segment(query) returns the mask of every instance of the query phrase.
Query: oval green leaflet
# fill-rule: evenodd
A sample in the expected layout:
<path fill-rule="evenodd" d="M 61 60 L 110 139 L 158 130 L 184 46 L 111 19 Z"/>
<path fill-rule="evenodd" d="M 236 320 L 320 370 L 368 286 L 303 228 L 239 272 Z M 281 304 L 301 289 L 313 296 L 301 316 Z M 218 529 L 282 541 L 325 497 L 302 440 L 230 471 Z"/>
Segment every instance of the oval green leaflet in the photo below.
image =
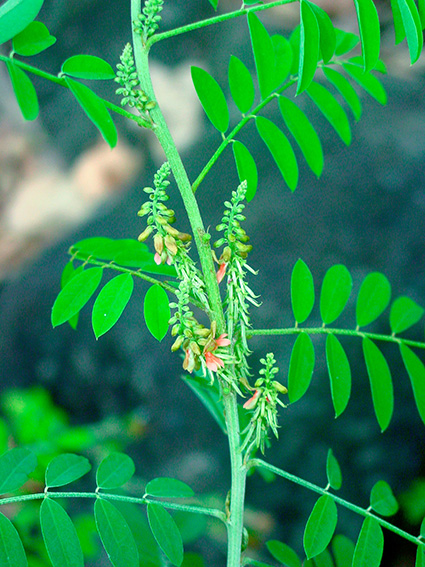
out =
<path fill-rule="evenodd" d="M 340 316 L 346 305 L 352 290 L 352 278 L 347 268 L 341 264 L 337 264 L 328 269 L 323 280 L 320 297 L 320 312 L 322 320 L 324 324 L 329 324 L 333 322 Z"/>
<path fill-rule="evenodd" d="M 115 147 L 117 142 L 117 131 L 114 123 L 102 99 L 97 96 L 90 88 L 68 77 L 65 77 L 65 82 L 81 107 L 88 117 L 98 129 L 104 139 L 111 148 Z"/>
<path fill-rule="evenodd" d="M 275 58 L 275 81 L 274 88 L 279 87 L 289 75 L 291 69 L 293 57 L 292 48 L 290 42 L 285 37 L 278 34 L 276 34 L 271 37 Z"/>
<path fill-rule="evenodd" d="M 27 482 L 29 475 L 34 471 L 37 466 L 37 458 L 32 452 L 26 449 L 17 447 L 10 450 L 3 454 L 0 458 L 0 494 L 3 494 L 14 491 L 18 489 Z"/>
<path fill-rule="evenodd" d="M 191 498 L 194 494 L 192 488 L 183 482 L 177 479 L 160 477 L 161 478 L 156 478 L 148 482 L 145 489 L 145 494 L 151 496 L 165 498 Z"/>
<path fill-rule="evenodd" d="M 307 0 L 300 0 L 300 52 L 298 74 L 298 81 L 296 94 L 298 95 L 308 88 L 314 77 L 317 67 L 319 56 L 320 35 L 319 26 L 315 13 L 310 4 Z"/>
<path fill-rule="evenodd" d="M 337 508 L 334 501 L 330 495 L 324 493 L 317 501 L 308 519 L 304 533 L 303 544 L 307 558 L 309 559 L 318 555 L 327 547 L 331 540 L 335 530 L 337 522 Z"/>
<path fill-rule="evenodd" d="M 359 28 L 360 34 L 365 71 L 368 72 L 374 68 L 379 58 L 380 50 L 380 25 L 377 10 L 373 1 L 374 0 L 354 0 Z"/>
<path fill-rule="evenodd" d="M 306 91 L 309 96 L 332 126 L 344 143 L 348 146 L 351 142 L 351 128 L 345 111 L 335 97 L 322 85 L 313 81 Z"/>
<path fill-rule="evenodd" d="M 230 117 L 228 108 L 225 96 L 220 86 L 214 78 L 206 71 L 195 66 L 191 66 L 191 73 L 192 81 L 201 104 L 210 121 L 217 130 L 223 133 L 228 129 Z"/>
<path fill-rule="evenodd" d="M 326 472 L 329 485 L 332 489 L 337 490 L 341 489 L 342 481 L 342 475 L 340 467 L 338 462 L 333 453 L 331 449 L 328 450 L 326 465 Z"/>
<path fill-rule="evenodd" d="M 404 365 L 409 376 L 413 390 L 415 402 L 420 416 L 423 422 L 425 423 L 425 368 L 422 362 L 416 354 L 407 346 L 403 344 L 400 344 L 400 349 Z"/>
<path fill-rule="evenodd" d="M 95 520 L 97 529 L 104 548 L 113 566 L 114 567 L 139 567 L 139 553 L 132 533 L 123 515 L 112 503 L 105 499 L 97 497 L 94 507 Z"/>
<path fill-rule="evenodd" d="M 254 84 L 250 72 L 242 61 L 236 57 L 232 55 L 229 62 L 228 77 L 231 94 L 236 105 L 242 114 L 244 114 L 250 110 L 254 102 L 255 94 Z"/>
<path fill-rule="evenodd" d="M 144 315 L 147 327 L 151 334 L 159 341 L 163 339 L 168 331 L 169 321 L 171 314 L 167 295 L 163 288 L 157 284 L 150 286 L 144 298 Z"/>
<path fill-rule="evenodd" d="M 283 119 L 287 127 L 295 139 L 303 154 L 309 167 L 318 178 L 322 174 L 324 161 L 322 148 L 320 140 L 315 130 L 310 121 L 305 114 L 293 101 L 281 95 L 279 98 L 279 108 Z"/>
<path fill-rule="evenodd" d="M 356 91 L 349 81 L 342 74 L 335 70 L 325 66 L 323 69 L 324 74 L 327 79 L 337 90 L 343 98 L 351 110 L 356 121 L 360 119 L 362 112 L 362 105 L 359 97 Z"/>
<path fill-rule="evenodd" d="M 416 554 L 415 567 L 425 567 L 425 546 L 423 545 L 419 545 Z"/>
<path fill-rule="evenodd" d="M 1 513 L 0 514 L 0 564 L 4 567 L 27 567 L 28 564 L 23 545 L 20 536 L 10 520 Z"/>
<path fill-rule="evenodd" d="M 37 16 L 43 4 L 44 0 L 7 0 L 0 8 L 0 45 L 11 39 L 25 29 Z"/>
<path fill-rule="evenodd" d="M 419 58 L 421 54 L 423 45 L 423 37 L 421 19 L 414 0 L 394 0 L 397 5 L 398 14 L 400 17 L 398 21 L 399 26 L 402 25 L 407 40 L 411 62 L 412 66 Z M 404 33 L 403 35 L 399 33 L 399 42 L 404 38 Z"/>
<path fill-rule="evenodd" d="M 74 269 L 72 261 L 69 261 L 65 266 L 61 276 L 61 289 L 63 289 L 68 282 L 74 277 L 81 273 L 84 269 L 83 264 Z M 79 316 L 79 311 L 75 315 L 68 320 L 68 324 L 75 330 L 76 330 L 78 324 Z"/>
<path fill-rule="evenodd" d="M 336 567 L 344 567 L 351 566 L 354 552 L 354 543 L 347 537 L 341 534 L 337 534 L 332 540 L 332 544 L 331 545 L 333 554 L 335 559 Z"/>
<path fill-rule="evenodd" d="M 288 381 L 288 394 L 290 402 L 292 403 L 300 399 L 305 393 L 310 385 L 314 368 L 315 358 L 314 348 L 310 336 L 303 332 L 297 338 L 292 349 L 289 368 Z"/>
<path fill-rule="evenodd" d="M 391 286 L 387 278 L 382 274 L 378 272 L 374 272 L 367 275 L 363 281 L 360 288 L 357 300 L 356 309 L 356 322 L 358 327 L 366 326 L 376 320 L 386 308 L 389 303 L 391 295 Z"/>
<path fill-rule="evenodd" d="M 29 24 L 25 29 L 13 38 L 13 49 L 18 55 L 25 56 L 30 56 L 37 55 L 51 46 L 56 42 L 56 38 L 52 36 L 47 28 L 42 22 L 34 21 Z"/>
<path fill-rule="evenodd" d="M 368 516 L 364 521 L 355 547 L 352 565 L 352 567 L 379 567 L 382 557 L 383 552 L 384 540 L 381 526 L 375 518 Z"/>
<path fill-rule="evenodd" d="M 76 530 L 69 516 L 62 506 L 50 498 L 46 497 L 43 501 L 40 508 L 40 521 L 43 537 L 47 551 L 53 567 L 83 567 L 84 563 L 83 554 Z"/>
<path fill-rule="evenodd" d="M 94 304 L 92 314 L 92 325 L 94 333 L 97 339 L 108 331 L 114 326 L 121 316 L 133 293 L 134 283 L 131 274 L 122 274 L 115 277 L 106 284 L 100 292 Z"/>
<path fill-rule="evenodd" d="M 82 309 L 94 293 L 100 283 L 103 272 L 102 268 L 90 268 L 73 277 L 61 291 L 55 301 L 52 310 L 51 320 L 53 328 L 67 321 Z"/>
<path fill-rule="evenodd" d="M 67 59 L 62 65 L 61 72 L 72 77 L 81 79 L 92 80 L 100 80 L 115 79 L 115 73 L 111 65 L 99 57 L 90 55 L 76 55 Z"/>
<path fill-rule="evenodd" d="M 370 383 L 374 409 L 377 420 L 382 432 L 388 427 L 393 413 L 394 405 L 394 397 L 392 380 L 390 370 L 387 362 L 384 356 L 376 345 L 369 339 L 365 337 L 362 342 L 364 356 Z"/>
<path fill-rule="evenodd" d="M 159 546 L 172 564 L 178 567 L 182 564 L 183 558 L 183 543 L 180 533 L 174 520 L 167 510 L 161 504 L 150 502 L 147 504 L 148 520 L 152 533 Z"/>
<path fill-rule="evenodd" d="M 338 417 L 345 409 L 349 400 L 351 392 L 351 372 L 349 362 L 343 347 L 335 335 L 329 334 L 326 340 L 326 359 L 330 380 L 332 401 L 335 409 L 335 417 Z"/>
<path fill-rule="evenodd" d="M 39 111 L 39 105 L 37 95 L 34 87 L 31 81 L 24 71 L 10 60 L 7 60 L 6 65 L 17 101 L 23 116 L 25 120 L 31 121 L 37 118 Z"/>
<path fill-rule="evenodd" d="M 268 148 L 284 179 L 291 191 L 296 189 L 298 182 L 298 167 L 295 155 L 291 145 L 284 133 L 269 119 L 262 117 L 257 117 L 256 122 L 257 129 L 260 136 Z"/>
<path fill-rule="evenodd" d="M 277 540 L 271 540 L 266 543 L 267 548 L 270 553 L 278 562 L 283 564 L 287 567 L 301 567 L 301 561 L 298 556 L 296 552 L 290 547 L 284 543 Z"/>
<path fill-rule="evenodd" d="M 131 479 L 135 472 L 135 465 L 132 459 L 126 454 L 117 452 L 113 452 L 102 460 L 96 472 L 96 479 L 97 487 L 103 489 L 112 489 L 117 488 L 128 482 Z"/>
<path fill-rule="evenodd" d="M 336 32 L 331 19 L 325 11 L 314 3 L 310 3 L 310 6 L 314 12 L 319 26 L 320 49 L 322 58 L 324 63 L 328 63 L 332 58 L 334 54 L 336 46 Z"/>
<path fill-rule="evenodd" d="M 248 202 L 252 200 L 256 192 L 258 184 L 258 173 L 256 164 L 251 154 L 244 144 L 236 140 L 232 145 L 233 153 L 240 182 L 245 181 L 247 182 L 247 189 L 245 197 Z"/>
<path fill-rule="evenodd" d="M 308 317 L 313 309 L 315 298 L 314 284 L 313 277 L 309 268 L 302 259 L 298 259 L 293 269 L 291 276 L 291 301 L 294 317 L 297 324 L 303 323 Z"/>
<path fill-rule="evenodd" d="M 371 491 L 370 496 L 370 507 L 377 513 L 384 516 L 390 516 L 396 514 L 399 508 L 398 502 L 394 496 L 391 488 L 388 483 L 382 480 L 376 482 Z"/>
<path fill-rule="evenodd" d="M 387 94 L 382 84 L 375 76 L 370 73 L 365 73 L 362 68 L 357 65 L 350 63 L 343 63 L 343 68 L 364 90 L 378 102 L 384 106 L 387 102 Z"/>
<path fill-rule="evenodd" d="M 90 471 L 91 466 L 87 458 L 74 454 L 66 453 L 54 457 L 50 462 L 47 467 L 45 475 L 45 483 L 47 488 L 58 487 L 66 485 L 80 478 Z"/>
<path fill-rule="evenodd" d="M 265 27 L 260 20 L 251 10 L 248 14 L 248 23 L 252 48 L 254 58 L 261 98 L 263 100 L 272 92 L 275 87 L 276 80 L 275 69 L 275 53 L 273 43 L 269 34 Z"/>
<path fill-rule="evenodd" d="M 424 313 L 424 309 L 411 299 L 405 296 L 401 296 L 394 301 L 391 307 L 390 314 L 390 325 L 392 333 L 395 334 L 403 332 L 418 322 L 422 317 Z"/>
<path fill-rule="evenodd" d="M 336 35 L 336 42 L 335 55 L 339 56 L 345 54 L 349 52 L 355 48 L 359 42 L 359 37 L 353 33 L 338 29 L 335 29 Z"/>

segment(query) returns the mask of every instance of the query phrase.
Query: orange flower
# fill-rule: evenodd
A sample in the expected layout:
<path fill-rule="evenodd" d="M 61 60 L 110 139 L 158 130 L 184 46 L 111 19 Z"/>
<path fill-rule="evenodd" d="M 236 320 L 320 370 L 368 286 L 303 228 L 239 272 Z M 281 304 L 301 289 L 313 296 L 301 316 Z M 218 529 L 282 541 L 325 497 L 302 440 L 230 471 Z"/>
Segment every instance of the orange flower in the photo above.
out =
<path fill-rule="evenodd" d="M 227 265 L 224 261 L 220 266 L 220 267 L 216 274 L 218 284 L 220 284 L 223 279 L 225 275 Z"/>
<path fill-rule="evenodd" d="M 217 372 L 219 367 L 224 367 L 224 363 L 223 360 L 218 357 L 208 350 L 205 354 L 205 359 L 207 368 L 213 372 Z"/>

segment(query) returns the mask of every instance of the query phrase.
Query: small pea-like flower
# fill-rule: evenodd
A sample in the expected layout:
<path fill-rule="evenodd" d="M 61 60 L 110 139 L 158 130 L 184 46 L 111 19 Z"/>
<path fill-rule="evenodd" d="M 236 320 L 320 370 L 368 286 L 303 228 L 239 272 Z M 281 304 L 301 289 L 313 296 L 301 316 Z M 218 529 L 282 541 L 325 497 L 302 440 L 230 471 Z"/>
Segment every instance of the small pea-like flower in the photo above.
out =
<path fill-rule="evenodd" d="M 216 274 L 217 279 L 217 283 L 220 284 L 223 279 L 225 275 L 227 265 L 224 261 L 220 266 L 220 267 Z"/>
<path fill-rule="evenodd" d="M 204 356 L 205 356 L 205 359 L 207 368 L 213 372 L 217 372 L 219 367 L 224 367 L 224 362 L 222 359 L 215 355 L 211 351 L 207 351 Z"/>
<path fill-rule="evenodd" d="M 262 392 L 262 390 L 260 389 L 256 389 L 252 397 L 247 400 L 244 404 L 243 406 L 244 408 L 249 410 L 254 409 Z"/>
<path fill-rule="evenodd" d="M 188 371 L 191 374 L 194 369 L 196 364 L 196 360 L 194 352 L 189 348 L 186 349 L 185 358 L 183 364 L 183 369 Z"/>
<path fill-rule="evenodd" d="M 230 339 L 224 338 L 228 336 L 227 333 L 222 333 L 216 340 L 215 338 L 216 347 L 220 347 L 229 346 L 231 343 Z"/>

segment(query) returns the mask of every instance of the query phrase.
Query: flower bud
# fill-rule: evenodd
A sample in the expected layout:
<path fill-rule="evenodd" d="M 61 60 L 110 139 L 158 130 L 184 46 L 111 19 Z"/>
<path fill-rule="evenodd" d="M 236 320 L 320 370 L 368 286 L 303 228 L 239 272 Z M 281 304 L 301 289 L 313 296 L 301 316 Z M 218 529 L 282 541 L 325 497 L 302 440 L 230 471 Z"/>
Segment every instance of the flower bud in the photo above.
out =
<path fill-rule="evenodd" d="M 174 237 L 179 237 L 179 231 L 173 227 L 167 224 L 168 225 L 164 225 L 164 228 L 167 233 Z"/>
<path fill-rule="evenodd" d="M 224 262 L 228 263 L 231 257 L 231 248 L 227 246 L 224 248 L 219 260 L 220 263 Z"/>
<path fill-rule="evenodd" d="M 243 406 L 244 408 L 249 410 L 255 408 L 257 404 L 259 398 L 262 392 L 262 390 L 260 389 L 256 389 L 258 390 L 255 390 L 254 394 Z"/>
<path fill-rule="evenodd" d="M 192 351 L 195 354 L 199 356 L 201 353 L 200 349 L 197 343 L 193 341 L 191 341 L 189 345 L 189 347 Z"/>
<path fill-rule="evenodd" d="M 156 234 L 154 238 L 154 247 L 157 253 L 161 255 L 163 251 L 164 245 L 164 241 L 163 237 L 159 234 Z"/>
<path fill-rule="evenodd" d="M 189 242 L 192 240 L 192 236 L 190 234 L 179 232 L 177 236 L 183 242 Z"/>
<path fill-rule="evenodd" d="M 272 384 L 276 391 L 282 394 L 284 394 L 288 393 L 288 392 L 287 388 L 277 381 L 273 381 Z"/>
<path fill-rule="evenodd" d="M 149 236 L 152 232 L 153 228 L 152 226 L 148 226 L 138 237 L 138 241 L 140 242 L 144 242 Z"/>
<path fill-rule="evenodd" d="M 171 236 L 167 234 L 167 235 L 164 240 L 165 245 L 167 249 L 172 253 L 170 254 L 176 255 L 178 250 L 177 247 L 175 239 Z"/>
<path fill-rule="evenodd" d="M 181 346 L 183 344 L 184 338 L 181 334 L 175 341 L 171 347 L 171 351 L 174 352 L 178 350 Z"/>

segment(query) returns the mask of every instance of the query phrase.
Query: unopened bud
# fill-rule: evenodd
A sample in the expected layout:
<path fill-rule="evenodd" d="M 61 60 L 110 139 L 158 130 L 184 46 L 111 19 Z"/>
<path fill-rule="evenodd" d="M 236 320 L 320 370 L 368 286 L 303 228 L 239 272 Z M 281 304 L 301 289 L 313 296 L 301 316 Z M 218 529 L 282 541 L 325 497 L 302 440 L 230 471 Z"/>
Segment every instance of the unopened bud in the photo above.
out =
<path fill-rule="evenodd" d="M 192 236 L 190 234 L 179 232 L 177 236 L 183 242 L 189 242 L 192 240 Z"/>
<path fill-rule="evenodd" d="M 190 341 L 189 347 L 192 351 L 195 354 L 199 356 L 200 354 L 201 356 L 201 351 L 197 343 L 193 341 L 191 343 Z"/>
<path fill-rule="evenodd" d="M 228 263 L 231 257 L 231 248 L 227 246 L 223 249 L 223 250 L 222 254 L 221 254 L 219 262 L 221 263 L 223 262 Z"/>
<path fill-rule="evenodd" d="M 152 110 L 156 106 L 156 102 L 155 101 L 151 101 L 147 103 L 145 107 L 148 111 Z"/>
<path fill-rule="evenodd" d="M 153 228 L 152 226 L 148 226 L 138 237 L 138 241 L 140 242 L 144 242 L 149 236 L 152 232 Z"/>
<path fill-rule="evenodd" d="M 154 247 L 157 253 L 161 255 L 163 251 L 164 245 L 164 241 L 163 237 L 159 234 L 156 234 L 154 238 Z"/>
<path fill-rule="evenodd" d="M 165 245 L 167 249 L 172 253 L 170 254 L 176 255 L 178 250 L 177 247 L 175 239 L 170 235 L 167 234 L 167 235 L 164 240 Z"/>
<path fill-rule="evenodd" d="M 236 246 L 239 252 L 246 253 L 250 252 L 252 249 L 252 245 L 247 245 L 237 241 Z"/>
<path fill-rule="evenodd" d="M 282 394 L 284 394 L 288 393 L 288 389 L 280 383 L 277 381 L 273 381 L 272 383 L 275 390 Z"/>
<path fill-rule="evenodd" d="M 256 389 L 258 390 L 255 390 L 254 394 L 251 398 L 247 400 L 243 406 L 246 409 L 251 410 L 249 409 L 254 409 L 257 404 L 259 398 L 261 394 L 261 389 Z"/>
<path fill-rule="evenodd" d="M 181 346 L 183 344 L 184 338 L 181 334 L 175 341 L 171 347 L 171 351 L 174 352 L 178 350 Z"/>
<path fill-rule="evenodd" d="M 168 225 L 164 225 L 164 228 L 167 233 L 174 237 L 179 237 L 179 231 L 173 227 L 167 224 Z"/>
<path fill-rule="evenodd" d="M 168 224 L 168 223 L 162 216 L 158 215 L 156 215 L 155 219 L 159 224 L 163 226 Z"/>

